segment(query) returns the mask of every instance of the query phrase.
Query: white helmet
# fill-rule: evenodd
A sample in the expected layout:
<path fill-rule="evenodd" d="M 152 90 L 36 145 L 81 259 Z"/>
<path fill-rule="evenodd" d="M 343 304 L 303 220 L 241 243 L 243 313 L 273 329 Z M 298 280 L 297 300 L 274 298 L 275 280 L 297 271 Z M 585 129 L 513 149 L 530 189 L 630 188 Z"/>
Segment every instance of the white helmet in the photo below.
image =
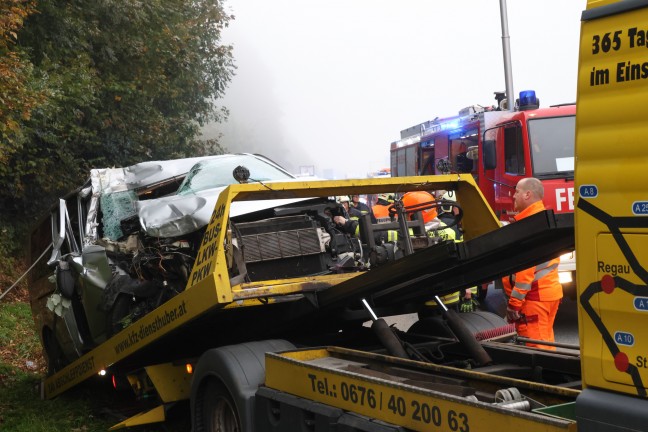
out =
<path fill-rule="evenodd" d="M 394 201 L 394 198 L 392 194 L 386 193 L 381 193 L 377 195 L 377 197 L 378 199 L 386 202 L 391 203 Z"/>
<path fill-rule="evenodd" d="M 456 191 L 450 190 L 445 192 L 442 196 L 442 200 L 445 201 L 456 202 Z M 440 208 L 442 213 L 452 213 L 453 211 L 453 206 L 451 205 L 442 205 Z"/>
<path fill-rule="evenodd" d="M 336 198 L 336 202 L 342 204 L 340 203 L 346 202 L 350 202 L 350 198 L 347 196 L 337 196 Z"/>

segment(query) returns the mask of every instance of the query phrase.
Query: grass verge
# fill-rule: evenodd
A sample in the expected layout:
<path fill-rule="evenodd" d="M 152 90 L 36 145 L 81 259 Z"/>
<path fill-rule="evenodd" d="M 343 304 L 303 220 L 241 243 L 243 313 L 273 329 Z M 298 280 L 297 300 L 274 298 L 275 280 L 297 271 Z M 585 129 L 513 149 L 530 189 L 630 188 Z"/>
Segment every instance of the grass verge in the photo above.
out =
<path fill-rule="evenodd" d="M 46 401 L 40 399 L 39 390 L 40 376 L 32 373 L 26 373 L 7 365 L 0 365 L 0 410 L 0 429 L 15 432 L 76 432 L 107 431 L 112 424 L 108 421 L 94 416 L 94 410 L 88 399 L 79 394 L 83 389 L 76 390 L 54 400 Z"/>
<path fill-rule="evenodd" d="M 41 351 L 40 342 L 34 330 L 30 307 L 26 301 L 14 299 L 9 303 L 0 301 L 0 431 L 16 432 L 104 432 L 122 419 L 116 406 L 123 408 L 130 397 L 114 392 L 107 381 L 90 380 L 51 400 L 42 400 L 39 392 L 41 379 L 44 375 L 46 366 Z M 187 432 L 191 429 L 186 416 L 171 423 L 147 425 L 126 429 L 130 432 Z"/>
<path fill-rule="evenodd" d="M 29 304 L 23 301 L 14 301 L 10 303 L 0 303 L 0 430 L 16 432 L 73 432 L 106 431 L 112 425 L 108 422 L 94 417 L 94 408 L 89 405 L 89 399 L 80 394 L 85 390 L 80 389 L 50 401 L 41 400 L 39 386 L 46 364 L 42 356 L 40 343 L 34 329 Z"/>

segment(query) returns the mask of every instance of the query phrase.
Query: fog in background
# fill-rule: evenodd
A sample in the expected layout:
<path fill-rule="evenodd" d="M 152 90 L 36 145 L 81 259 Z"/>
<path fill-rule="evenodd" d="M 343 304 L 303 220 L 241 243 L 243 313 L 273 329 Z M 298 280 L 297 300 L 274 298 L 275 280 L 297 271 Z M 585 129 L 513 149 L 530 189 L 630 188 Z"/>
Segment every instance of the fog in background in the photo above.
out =
<path fill-rule="evenodd" d="M 229 120 L 223 124 L 207 125 L 203 134 L 209 138 L 220 135 L 222 144 L 231 152 L 263 153 L 296 174 L 312 168 L 317 176 L 328 178 L 356 178 L 389 166 L 389 143 L 400 139 L 400 130 L 431 119 L 456 115 L 461 108 L 471 105 L 494 106 L 494 91 L 505 91 L 499 0 L 398 0 L 226 0 L 225 8 L 236 17 L 224 34 L 224 42 L 233 44 L 237 71 L 221 103 L 231 110 Z M 507 4 L 514 91 L 534 89 L 543 106 L 575 101 L 580 19 L 586 0 L 544 0 L 540 2 L 509 0 Z"/>

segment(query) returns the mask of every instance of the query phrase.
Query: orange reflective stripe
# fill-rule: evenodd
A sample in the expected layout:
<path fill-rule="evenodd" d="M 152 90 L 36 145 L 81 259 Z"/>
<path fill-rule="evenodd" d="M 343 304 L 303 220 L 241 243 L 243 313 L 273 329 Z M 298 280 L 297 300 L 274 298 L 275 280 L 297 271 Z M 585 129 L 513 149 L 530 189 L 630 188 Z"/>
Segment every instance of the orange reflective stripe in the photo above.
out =
<path fill-rule="evenodd" d="M 523 319 L 516 322 L 516 329 L 519 335 L 527 338 L 554 342 L 554 335 L 553 326 L 560 302 L 560 300 L 554 301 L 526 301 L 521 311 L 527 320 Z M 555 347 L 551 347 L 546 345 L 534 344 L 527 344 L 527 345 L 551 350 L 555 350 Z"/>
<path fill-rule="evenodd" d="M 517 273 L 513 276 L 515 286 L 511 287 L 507 277 L 503 278 L 503 284 L 506 294 L 510 298 L 509 303 L 513 308 L 520 308 L 525 300 L 538 301 L 551 301 L 561 299 L 563 295 L 562 286 L 559 282 L 557 268 L 560 259 L 556 258 L 532 268 L 521 271 Z"/>

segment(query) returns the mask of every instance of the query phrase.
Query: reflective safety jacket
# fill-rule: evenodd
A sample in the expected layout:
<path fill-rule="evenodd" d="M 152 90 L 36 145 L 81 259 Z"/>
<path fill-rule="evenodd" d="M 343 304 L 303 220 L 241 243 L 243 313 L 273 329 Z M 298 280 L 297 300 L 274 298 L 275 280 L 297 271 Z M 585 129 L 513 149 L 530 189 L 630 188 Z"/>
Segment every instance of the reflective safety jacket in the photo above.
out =
<path fill-rule="evenodd" d="M 346 224 L 337 227 L 347 234 L 355 237 L 359 237 L 359 233 L 360 231 L 358 218 L 353 216 L 347 217 Z"/>
<path fill-rule="evenodd" d="M 435 219 L 431 222 L 425 224 L 425 229 L 428 237 L 439 237 L 443 240 L 451 240 L 457 242 L 463 241 L 461 238 L 457 240 L 456 231 L 451 228 L 448 228 L 444 222 L 437 219 Z M 387 233 L 387 241 L 397 241 L 399 238 L 399 232 L 396 230 L 388 230 Z M 409 234 L 413 236 L 413 229 L 409 227 Z"/>
<path fill-rule="evenodd" d="M 556 258 L 519 272 L 504 278 L 502 280 L 504 290 L 509 300 L 508 304 L 510 308 L 519 311 L 526 300 L 533 301 L 554 301 L 563 298 L 563 291 L 559 279 L 557 270 L 560 259 Z M 534 203 L 513 218 L 517 221 L 545 210 L 542 200 Z"/>
<path fill-rule="evenodd" d="M 463 238 L 457 238 L 456 231 L 452 228 L 447 227 L 446 223 L 438 219 L 434 219 L 435 223 L 426 224 L 426 230 L 429 237 L 437 236 L 444 240 L 451 240 L 457 242 L 461 242 Z"/>
<path fill-rule="evenodd" d="M 445 306 L 452 305 L 458 303 L 461 299 L 461 290 L 456 292 L 440 296 L 440 299 Z M 470 291 L 473 297 L 477 297 L 478 293 L 478 286 L 473 286 L 473 287 L 465 289 Z M 429 300 L 425 302 L 425 306 L 430 307 L 436 307 L 437 305 L 436 300 Z"/>
<path fill-rule="evenodd" d="M 378 222 L 386 221 L 390 221 L 389 208 L 390 204 L 385 205 L 379 204 L 377 204 L 373 206 L 372 211 Z"/>

